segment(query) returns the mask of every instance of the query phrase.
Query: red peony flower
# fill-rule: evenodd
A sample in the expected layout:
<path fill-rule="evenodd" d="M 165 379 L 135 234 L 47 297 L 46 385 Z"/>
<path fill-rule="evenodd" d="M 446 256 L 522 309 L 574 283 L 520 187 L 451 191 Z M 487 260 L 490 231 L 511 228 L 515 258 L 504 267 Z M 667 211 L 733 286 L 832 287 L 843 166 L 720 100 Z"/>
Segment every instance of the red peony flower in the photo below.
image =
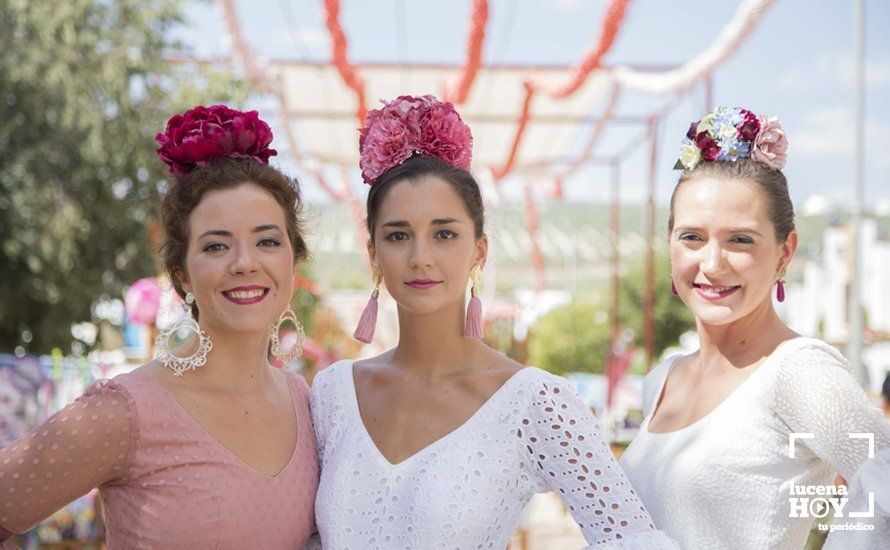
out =
<path fill-rule="evenodd" d="M 694 141 L 695 144 L 701 151 L 702 158 L 706 160 L 715 160 L 721 151 L 719 144 L 705 131 L 704 131 L 697 134 Z"/>
<path fill-rule="evenodd" d="M 403 162 L 415 153 L 440 159 L 451 165 L 469 171 L 472 155 L 472 137 L 469 127 L 464 123 L 451 103 L 439 102 L 432 94 L 419 97 L 401 96 L 385 104 L 383 108 L 371 111 L 366 118 L 365 127 L 360 130 L 359 142 L 362 177 L 365 182 L 371 184 L 387 171 Z"/>
<path fill-rule="evenodd" d="M 710 147 L 711 145 L 716 143 L 714 139 L 705 131 L 703 131 L 698 133 L 695 137 L 694 142 L 697 147 L 703 151 Z"/>
<path fill-rule="evenodd" d="M 740 109 L 741 112 L 744 117 L 743 121 L 736 126 L 739 133 L 739 139 L 745 141 L 753 141 L 760 131 L 761 125 L 757 115 L 745 109 Z"/>
<path fill-rule="evenodd" d="M 717 142 L 712 142 L 707 148 L 702 150 L 702 158 L 706 160 L 715 160 L 719 156 L 721 149 Z"/>
<path fill-rule="evenodd" d="M 209 107 L 197 106 L 181 115 L 177 114 L 168 121 L 165 132 L 157 134 L 156 139 L 162 146 L 157 150 L 158 156 L 169 166 L 172 174 L 185 174 L 196 166 L 205 166 L 214 160 L 223 157 L 252 158 L 266 165 L 271 156 L 277 155 L 277 151 L 269 147 L 273 137 L 272 132 L 267 123 L 260 119 L 257 111 L 243 112 L 231 109 L 224 105 L 216 105 Z"/>
<path fill-rule="evenodd" d="M 692 123 L 691 124 L 686 135 L 688 139 L 692 140 L 695 139 L 697 132 L 697 127 L 700 121 L 696 121 Z"/>

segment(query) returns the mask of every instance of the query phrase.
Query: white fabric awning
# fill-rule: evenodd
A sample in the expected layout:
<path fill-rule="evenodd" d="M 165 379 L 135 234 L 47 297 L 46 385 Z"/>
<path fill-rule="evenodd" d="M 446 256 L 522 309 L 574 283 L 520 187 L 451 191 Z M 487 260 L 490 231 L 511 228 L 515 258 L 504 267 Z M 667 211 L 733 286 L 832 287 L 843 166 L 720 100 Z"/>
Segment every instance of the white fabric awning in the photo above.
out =
<path fill-rule="evenodd" d="M 288 62 L 271 62 L 266 68 L 270 77 L 280 83 L 289 106 L 288 119 L 295 131 L 301 155 L 321 162 L 353 168 L 358 166 L 358 129 L 356 96 L 343 82 L 336 68 L 330 65 Z M 474 137 L 473 170 L 500 167 L 506 162 L 513 144 L 524 99 L 523 82 L 530 77 L 539 82 L 557 85 L 566 81 L 572 74 L 571 68 L 529 68 L 490 67 L 481 69 L 466 101 L 456 107 L 472 130 Z M 516 159 L 513 171 L 528 171 L 565 161 L 570 152 L 578 148 L 578 140 L 585 126 L 595 121 L 595 114 L 603 109 L 613 85 L 608 68 L 592 73 L 578 92 L 566 99 L 552 99 L 546 94 L 537 94 L 533 100 L 530 117 Z M 403 95 L 433 94 L 441 98 L 448 83 L 454 82 L 460 75 L 461 67 L 365 65 L 357 67 L 363 79 L 369 108 L 378 108 L 380 99 L 387 100 Z"/>

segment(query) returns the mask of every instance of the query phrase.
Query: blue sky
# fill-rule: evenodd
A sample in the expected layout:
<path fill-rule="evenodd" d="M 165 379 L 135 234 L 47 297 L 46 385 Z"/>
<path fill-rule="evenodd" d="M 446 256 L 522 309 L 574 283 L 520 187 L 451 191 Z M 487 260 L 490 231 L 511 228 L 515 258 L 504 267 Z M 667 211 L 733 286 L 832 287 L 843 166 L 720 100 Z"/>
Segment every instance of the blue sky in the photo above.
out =
<path fill-rule="evenodd" d="M 821 195 L 830 206 L 848 204 L 853 181 L 853 1 L 776 0 L 742 47 L 714 73 L 714 102 L 720 104 L 745 106 L 757 113 L 778 115 L 788 133 L 791 149 L 786 174 L 797 206 L 817 206 Z M 341 22 L 349 40 L 352 61 L 463 63 L 471 0 L 440 2 L 424 0 L 341 0 Z M 607 0 L 491 0 L 484 60 L 488 63 L 576 64 L 597 39 Z M 737 1 L 671 0 L 632 0 L 617 42 L 604 60 L 606 64 L 681 65 L 711 44 L 736 11 Z M 865 198 L 867 207 L 890 213 L 890 155 L 882 149 L 890 142 L 890 51 L 890 1 L 866 0 L 866 62 L 867 66 Z M 236 4 L 252 50 L 271 59 L 329 60 L 330 49 L 321 0 L 236 0 Z M 659 202 L 666 203 L 677 175 L 671 169 L 688 123 L 704 114 L 704 93 L 697 88 L 665 119 L 660 132 L 657 189 Z M 214 2 L 191 4 L 186 10 L 188 24 L 175 32 L 199 57 L 224 55 L 227 50 Z M 608 171 L 598 166 L 580 171 L 566 186 L 569 200 L 602 202 L 608 199 Z M 623 162 L 623 201 L 636 202 L 644 198 L 647 152 L 641 149 Z M 630 93 L 619 104 L 618 113 L 637 114 L 664 100 Z M 604 147 L 619 147 L 628 136 L 616 131 L 606 135 Z M 307 188 L 308 198 L 321 196 Z"/>

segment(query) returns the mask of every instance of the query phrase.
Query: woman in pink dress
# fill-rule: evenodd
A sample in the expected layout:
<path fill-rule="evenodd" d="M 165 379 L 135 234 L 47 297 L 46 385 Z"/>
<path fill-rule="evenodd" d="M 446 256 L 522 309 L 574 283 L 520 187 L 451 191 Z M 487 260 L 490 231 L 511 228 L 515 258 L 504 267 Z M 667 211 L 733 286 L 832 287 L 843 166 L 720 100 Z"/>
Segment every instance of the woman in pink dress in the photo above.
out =
<path fill-rule="evenodd" d="M 104 505 L 108 545 L 112 548 L 299 548 L 315 529 L 313 507 L 318 479 L 315 436 L 309 419 L 307 383 L 298 375 L 270 366 L 268 351 L 286 361 L 299 351 L 283 349 L 278 334 L 282 321 L 297 322 L 290 308 L 296 263 L 308 255 L 301 228 L 298 183 L 268 165 L 272 132 L 254 111 L 243 113 L 223 106 L 198 107 L 169 120 L 158 154 L 171 168 L 172 177 L 161 209 L 166 238 L 161 253 L 175 291 L 192 307 L 188 320 L 158 337 L 158 359 L 124 375 L 95 383 L 82 396 L 21 439 L 0 450 L 0 541 L 26 530 L 71 501 L 98 486 Z M 175 328 L 188 328 L 198 336 L 189 343 L 171 350 L 168 343 Z"/>

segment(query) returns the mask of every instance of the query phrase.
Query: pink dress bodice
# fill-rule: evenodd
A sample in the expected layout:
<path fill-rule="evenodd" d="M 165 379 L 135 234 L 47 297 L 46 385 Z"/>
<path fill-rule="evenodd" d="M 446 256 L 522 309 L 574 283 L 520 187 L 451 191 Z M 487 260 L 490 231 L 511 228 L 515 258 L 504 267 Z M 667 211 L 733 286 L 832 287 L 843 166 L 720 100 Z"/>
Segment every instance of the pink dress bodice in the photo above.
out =
<path fill-rule="evenodd" d="M 0 450 L 0 541 L 4 529 L 21 532 L 97 485 L 103 500 L 109 548 L 300 548 L 315 530 L 313 506 L 318 482 L 316 442 L 309 415 L 307 383 L 298 375 L 286 373 L 298 421 L 299 437 L 293 456 L 281 472 L 271 477 L 250 467 L 203 430 L 159 383 L 138 373 L 129 373 L 92 385 L 80 398 L 20 440 Z"/>

